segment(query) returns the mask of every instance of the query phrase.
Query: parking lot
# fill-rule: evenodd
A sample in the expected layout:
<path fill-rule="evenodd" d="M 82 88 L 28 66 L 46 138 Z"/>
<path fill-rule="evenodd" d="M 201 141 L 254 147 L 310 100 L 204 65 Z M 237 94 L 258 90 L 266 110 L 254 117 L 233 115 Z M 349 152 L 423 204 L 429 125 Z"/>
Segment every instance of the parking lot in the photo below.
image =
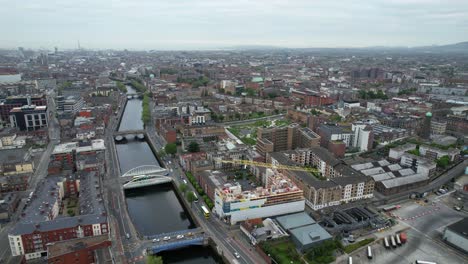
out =
<path fill-rule="evenodd" d="M 463 212 L 459 212 L 443 202 L 438 196 L 433 195 L 427 198 L 427 204 L 424 200 L 416 201 L 409 201 L 401 205 L 401 208 L 391 212 L 400 224 L 392 230 L 388 230 L 384 232 L 375 234 L 378 240 L 371 245 L 373 256 L 372 260 L 367 259 L 367 246 L 351 254 L 353 258 L 353 263 L 414 263 L 415 260 L 424 260 L 439 263 L 447 263 L 454 264 L 468 263 L 468 256 L 446 245 L 442 240 L 442 235 L 446 226 L 458 221 L 466 216 Z M 397 228 L 404 229 L 408 236 L 408 240 L 406 244 L 396 248 L 386 249 L 381 238 L 395 232 Z M 347 263 L 347 259 L 341 259 L 340 263 Z"/>
<path fill-rule="evenodd" d="M 353 263 L 401 263 L 413 263 L 417 260 L 423 260 L 446 264 L 451 263 L 449 264 L 467 263 L 468 258 L 457 252 L 454 249 L 446 247 L 441 241 L 433 240 L 425 234 L 412 229 L 406 231 L 408 238 L 407 243 L 395 248 L 385 249 L 382 239 L 377 241 L 371 245 L 373 257 L 370 261 L 367 257 L 367 247 L 362 248 L 361 250 L 357 251 L 352 254 L 353 259 Z M 342 263 L 347 263 L 347 260 L 339 262 Z"/>

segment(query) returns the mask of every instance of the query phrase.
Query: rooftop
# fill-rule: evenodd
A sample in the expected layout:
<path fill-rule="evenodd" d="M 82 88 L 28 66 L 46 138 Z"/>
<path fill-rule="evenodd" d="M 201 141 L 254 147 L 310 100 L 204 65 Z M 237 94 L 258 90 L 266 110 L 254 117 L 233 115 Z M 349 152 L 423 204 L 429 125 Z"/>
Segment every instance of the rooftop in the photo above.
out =
<path fill-rule="evenodd" d="M 467 228 L 468 224 L 468 217 L 465 218 L 459 221 L 448 226 L 447 225 L 447 229 L 459 234 L 465 237 L 465 239 L 468 239 L 468 232 Z"/>
<path fill-rule="evenodd" d="M 270 196 L 280 195 L 289 193 L 298 192 L 303 192 L 289 179 L 281 174 L 275 174 L 268 177 L 267 183 L 269 187 L 258 187 L 251 190 L 246 190 L 242 191 L 242 186 L 238 183 L 228 183 L 221 187 L 220 193 L 224 201 L 229 202 L 238 201 L 244 199 L 248 200 L 252 199 L 261 198 L 266 198 Z"/>
<path fill-rule="evenodd" d="M 0 150 L 0 164 L 6 164 L 19 163 L 23 162 L 28 159 L 28 151 L 25 149 L 21 148 L 17 148 L 15 149 L 8 149 Z"/>
<path fill-rule="evenodd" d="M 99 236 L 94 236 L 75 239 L 70 240 L 51 243 L 48 246 L 48 258 L 53 258 L 78 251 L 82 249 L 91 248 L 89 247 L 97 246 L 109 240 L 109 235 L 97 235 Z"/>
<path fill-rule="evenodd" d="M 298 213 L 282 216 L 277 217 L 276 220 L 283 228 L 288 230 L 290 229 L 304 226 L 314 224 L 316 223 L 315 220 L 308 215 L 304 212 L 299 212 L 301 213 Z"/>
<path fill-rule="evenodd" d="M 290 230 L 291 235 L 295 237 L 302 245 L 306 245 L 329 239 L 333 238 L 332 237 L 326 230 L 319 225 L 317 224 L 312 224 L 314 225 L 309 225 L 301 227 L 300 227 Z"/>

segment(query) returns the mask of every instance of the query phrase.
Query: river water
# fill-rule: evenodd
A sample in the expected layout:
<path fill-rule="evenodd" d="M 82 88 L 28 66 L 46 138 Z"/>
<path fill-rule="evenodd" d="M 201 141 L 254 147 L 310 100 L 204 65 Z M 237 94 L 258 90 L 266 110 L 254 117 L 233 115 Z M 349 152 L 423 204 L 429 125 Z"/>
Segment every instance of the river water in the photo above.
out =
<path fill-rule="evenodd" d="M 171 184 L 164 184 L 150 187 L 126 190 L 125 193 L 128 210 L 133 223 L 140 234 L 145 235 L 151 235 L 164 233 L 187 229 L 196 227 L 179 200 Z M 122 174 L 135 167 L 146 165 L 153 165 L 160 166 L 153 152 L 147 142 L 128 138 L 127 143 L 123 144 L 116 144 L 116 149 Z M 208 264 L 215 263 L 222 263 L 218 258 L 211 248 L 194 246 L 173 251 L 169 251 L 161 253 L 164 263 Z M 128 100 L 118 131 L 143 129 L 143 124 L 141 120 L 142 102 L 139 98 Z M 134 93 L 134 90 L 127 85 L 128 93 Z"/>

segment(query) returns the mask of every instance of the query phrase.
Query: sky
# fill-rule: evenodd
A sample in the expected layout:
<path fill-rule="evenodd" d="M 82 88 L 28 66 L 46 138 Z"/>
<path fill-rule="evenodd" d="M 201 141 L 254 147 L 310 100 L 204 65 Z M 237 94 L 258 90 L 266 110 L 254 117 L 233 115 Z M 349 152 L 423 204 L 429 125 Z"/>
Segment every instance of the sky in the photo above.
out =
<path fill-rule="evenodd" d="M 164 50 L 225 48 L 248 45 L 263 45 L 294 48 L 323 47 L 413 46 L 447 44 L 468 41 L 468 0 L 249 0 L 67 0 L 0 0 L 0 48 L 16 48 L 20 46 L 28 48 L 67 49 L 76 48 L 78 40 L 83 48 L 95 49 Z"/>

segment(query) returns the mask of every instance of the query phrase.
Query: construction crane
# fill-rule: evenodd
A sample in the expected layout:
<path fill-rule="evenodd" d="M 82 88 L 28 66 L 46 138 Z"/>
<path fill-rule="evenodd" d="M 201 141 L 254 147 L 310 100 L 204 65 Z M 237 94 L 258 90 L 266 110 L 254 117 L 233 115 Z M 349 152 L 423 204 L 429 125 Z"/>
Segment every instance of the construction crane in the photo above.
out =
<path fill-rule="evenodd" d="M 302 167 L 298 166 L 282 165 L 280 164 L 276 165 L 268 163 L 252 161 L 248 160 L 241 160 L 237 159 L 229 160 L 224 160 L 218 159 L 217 161 L 224 163 L 227 163 L 237 165 L 242 165 L 255 166 L 269 168 L 275 169 L 279 169 L 295 171 L 302 171 L 314 173 L 320 173 L 319 169 L 314 168 Z"/>

